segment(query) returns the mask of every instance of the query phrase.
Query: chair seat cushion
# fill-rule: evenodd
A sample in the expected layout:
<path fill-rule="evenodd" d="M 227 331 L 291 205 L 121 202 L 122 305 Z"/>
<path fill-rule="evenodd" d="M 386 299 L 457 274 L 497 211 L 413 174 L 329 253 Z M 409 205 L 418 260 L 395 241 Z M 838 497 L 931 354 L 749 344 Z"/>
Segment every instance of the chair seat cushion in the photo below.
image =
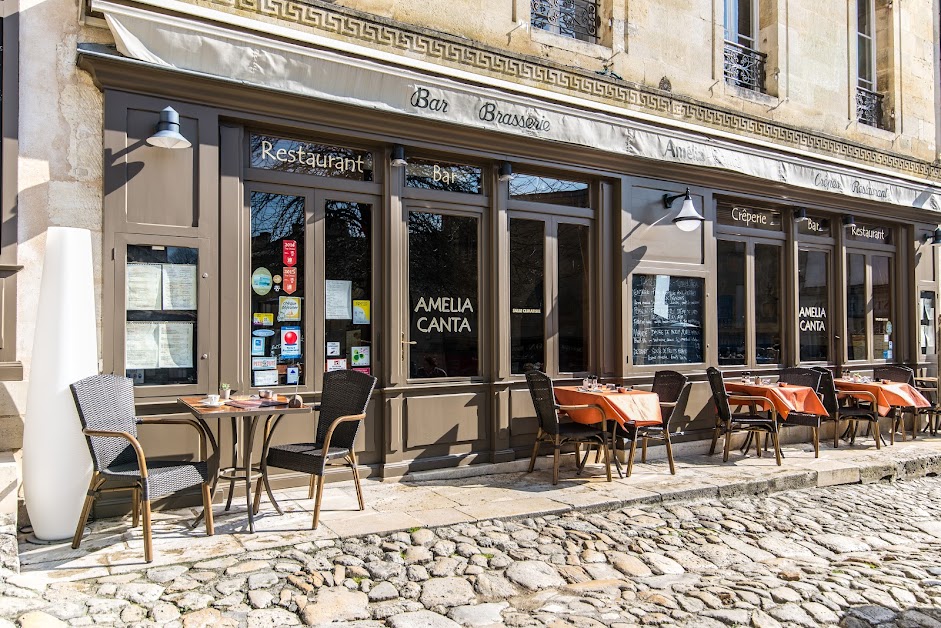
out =
<path fill-rule="evenodd" d="M 559 434 L 564 438 L 588 438 L 597 437 L 603 434 L 602 430 L 594 425 L 583 424 L 575 422 L 569 423 L 559 423 Z"/>
<path fill-rule="evenodd" d="M 148 460 L 146 461 L 148 472 L 148 476 L 144 489 L 146 498 L 154 499 L 202 484 L 209 481 L 210 477 L 207 462 L 199 461 Z M 121 480 L 140 480 L 140 470 L 136 461 L 132 463 L 113 465 L 101 473 L 106 476 Z"/>
<path fill-rule="evenodd" d="M 321 474 L 325 460 L 347 457 L 351 451 L 347 448 L 330 447 L 325 456 L 322 445 L 317 443 L 295 443 L 269 447 L 266 465 L 274 467 L 288 469 L 299 472 Z"/>
<path fill-rule="evenodd" d="M 817 415 L 800 412 L 790 412 L 784 420 L 782 425 L 787 426 L 799 426 L 820 427 L 821 421 L 821 417 Z"/>
<path fill-rule="evenodd" d="M 840 419 L 851 418 L 868 418 L 875 421 L 876 411 L 870 408 L 850 407 L 841 407 L 839 410 Z"/>

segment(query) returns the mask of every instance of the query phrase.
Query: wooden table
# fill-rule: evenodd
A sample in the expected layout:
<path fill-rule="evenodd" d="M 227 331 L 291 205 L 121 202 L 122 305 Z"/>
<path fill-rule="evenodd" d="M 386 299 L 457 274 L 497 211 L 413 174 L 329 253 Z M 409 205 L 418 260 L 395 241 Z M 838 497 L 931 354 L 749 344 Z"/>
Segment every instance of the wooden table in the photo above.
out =
<path fill-rule="evenodd" d="M 835 388 L 841 392 L 866 391 L 870 392 L 876 397 L 878 413 L 882 416 L 888 416 L 892 411 L 893 407 L 906 408 L 923 408 L 930 407 L 931 403 L 915 388 L 904 382 L 857 382 L 845 379 L 834 379 Z"/>
<path fill-rule="evenodd" d="M 290 414 L 306 414 L 312 411 L 312 406 L 306 405 L 296 408 L 288 407 L 288 399 L 280 395 L 270 400 L 253 399 L 247 397 L 233 398 L 230 402 L 217 407 L 205 405 L 205 396 L 179 397 L 178 402 L 185 406 L 206 429 L 214 450 L 213 457 L 216 463 L 216 471 L 211 491 L 214 496 L 217 483 L 220 478 L 230 481 L 226 510 L 230 508 L 236 481 L 244 479 L 248 511 L 249 531 L 254 532 L 252 488 L 253 472 L 263 470 L 259 467 L 254 467 L 251 463 L 255 431 L 260 418 L 265 417 L 265 431 L 262 454 L 262 464 L 267 454 L 272 422 L 278 421 L 282 416 Z M 219 468 L 220 453 L 218 445 L 206 420 L 213 418 L 220 419 L 230 417 L 232 425 L 232 436 L 231 467 Z M 262 473 L 265 489 L 274 504 L 266 473 Z M 238 418 L 241 418 L 241 435 L 238 429 Z M 241 454 L 238 446 L 241 437 Z"/>
<path fill-rule="evenodd" d="M 602 407 L 606 418 L 615 420 L 623 427 L 629 423 L 638 426 L 661 425 L 662 421 L 658 394 L 648 391 L 632 390 L 621 393 L 607 390 L 588 391 L 580 390 L 575 386 L 559 386 L 554 388 L 555 395 L 561 405 L 577 405 L 594 404 Z M 600 418 L 594 410 L 572 410 L 567 412 L 573 421 L 589 424 L 598 423 Z"/>
<path fill-rule="evenodd" d="M 725 381 L 725 388 L 731 394 L 739 394 L 764 397 L 772 404 L 780 417 L 785 421 L 789 412 L 798 412 L 823 416 L 827 417 L 828 413 L 814 390 L 811 387 L 787 384 L 782 386 L 777 383 L 771 384 L 747 384 L 739 382 Z"/>

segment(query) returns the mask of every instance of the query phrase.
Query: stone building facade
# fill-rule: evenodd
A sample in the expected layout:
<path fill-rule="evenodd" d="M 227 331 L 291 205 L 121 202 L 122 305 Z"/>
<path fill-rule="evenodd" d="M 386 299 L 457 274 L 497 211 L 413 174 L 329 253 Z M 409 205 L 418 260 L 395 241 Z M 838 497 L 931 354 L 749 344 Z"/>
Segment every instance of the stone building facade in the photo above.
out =
<path fill-rule="evenodd" d="M 937 306 L 937 252 L 929 244 L 941 210 L 938 2 L 789 3 L 782 0 L 628 2 L 624 0 L 454 0 L 450 2 L 346 0 L 0 0 L 4 23 L 3 216 L 4 301 L 0 451 L 19 451 L 46 229 L 52 225 L 85 227 L 93 232 L 102 370 L 139 377 L 141 412 L 173 413 L 176 394 L 214 392 L 222 380 L 244 389 L 289 384 L 315 396 L 324 363 L 335 356 L 332 342 L 371 346 L 365 365 L 381 380 L 362 443 L 370 473 L 389 478 L 417 468 L 513 460 L 529 447 L 535 427 L 519 365 L 535 363 L 561 379 L 592 371 L 612 380 L 647 383 L 657 367 L 682 369 L 700 382 L 707 364 L 767 371 L 804 362 L 863 369 L 888 361 L 934 369 L 936 321 L 925 326 L 922 307 Z M 253 193 L 303 198 L 312 226 L 336 203 L 354 204 L 373 218 L 365 300 L 372 303 L 372 329 L 336 326 L 320 297 L 331 277 L 328 241 L 316 226 L 305 232 L 310 260 L 303 317 L 306 352 L 296 363 L 252 352 Z M 190 371 L 167 379 L 128 361 L 128 322 L 124 280 L 134 247 L 179 245 L 197 250 L 211 288 L 201 286 Z M 420 297 L 409 264 L 410 220 L 429 215 L 471 219 L 479 241 L 469 258 L 479 271 L 469 293 L 448 296 L 474 310 L 474 338 L 419 339 L 415 304 Z M 642 353 L 636 345 L 650 341 L 635 293 L 647 278 L 695 279 L 689 298 L 701 300 L 699 313 L 679 310 L 686 346 Z M 544 227 L 541 292 L 529 306 L 514 301 L 514 231 L 528 220 Z M 366 151 L 372 172 L 358 179 L 324 168 L 286 168 L 276 153 L 305 150 Z M 166 152 L 143 143 L 167 105 L 180 112 L 191 149 Z M 693 236 L 674 230 L 660 199 L 687 189 L 706 222 Z M 566 291 L 560 245 L 570 228 L 585 261 L 580 289 Z M 699 383 L 683 429 L 691 442 L 706 436 L 711 425 L 706 388 Z M 757 299 L 761 246 L 774 246 L 774 301 Z M 741 244 L 742 292 L 721 284 L 723 253 Z M 819 253 L 828 294 L 805 301 L 810 256 Z M 464 374 L 423 381 L 416 338 L 432 359 Z M 815 307 L 832 321 L 820 338 L 805 338 L 804 320 Z M 433 167 L 472 177 L 475 193 L 435 177 Z M 397 146 L 432 170 L 412 172 L 392 164 Z M 537 188 L 522 191 L 501 177 L 504 162 Z M 272 380 L 257 377 L 253 357 L 279 361 Z M 887 295 L 884 305 L 852 305 L 857 290 Z M 801 210 L 827 227 L 815 234 L 793 220 Z M 179 445 L 170 437 L 147 434 L 157 453 Z M 587 303 L 582 313 L 558 312 L 567 297 Z M 840 227 L 848 215 L 860 220 L 859 234 Z M 735 214 L 769 221 L 770 229 L 735 219 Z M 726 318 L 742 333 L 722 340 Z"/>

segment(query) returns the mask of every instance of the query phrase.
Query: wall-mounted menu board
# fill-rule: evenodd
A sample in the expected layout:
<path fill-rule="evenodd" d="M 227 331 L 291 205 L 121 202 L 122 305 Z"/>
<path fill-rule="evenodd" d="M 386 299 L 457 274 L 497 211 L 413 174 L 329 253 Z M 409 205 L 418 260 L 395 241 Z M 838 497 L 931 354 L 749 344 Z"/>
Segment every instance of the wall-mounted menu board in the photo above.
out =
<path fill-rule="evenodd" d="M 704 361 L 703 321 L 704 307 L 704 279 L 695 277 L 634 274 L 632 284 L 633 322 L 633 359 L 635 365 L 645 365 L 699 363 Z"/>

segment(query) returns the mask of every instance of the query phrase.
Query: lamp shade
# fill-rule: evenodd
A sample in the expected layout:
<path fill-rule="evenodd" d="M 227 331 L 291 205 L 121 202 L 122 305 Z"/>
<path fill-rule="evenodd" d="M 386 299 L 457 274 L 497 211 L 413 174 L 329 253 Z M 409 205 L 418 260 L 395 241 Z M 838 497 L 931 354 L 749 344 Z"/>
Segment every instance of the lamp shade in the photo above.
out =
<path fill-rule="evenodd" d="M 794 222 L 805 222 L 808 218 L 806 209 L 801 207 L 802 208 L 797 208 L 794 212 Z"/>
<path fill-rule="evenodd" d="M 676 227 L 682 231 L 688 232 L 696 230 L 704 220 L 703 216 L 697 211 L 689 194 L 687 193 L 680 211 L 673 220 Z"/>
<path fill-rule="evenodd" d="M 498 177 L 500 181 L 509 181 L 512 177 L 513 173 L 512 164 L 509 162 L 502 162 L 499 168 L 499 172 Z"/>
<path fill-rule="evenodd" d="M 404 146 L 400 145 L 394 145 L 391 156 L 391 165 L 394 167 L 403 167 L 407 165 L 407 161 L 405 155 L 405 150 Z"/>
<path fill-rule="evenodd" d="M 854 215 L 845 215 L 842 219 L 842 224 L 844 228 L 851 228 L 856 227 L 856 223 Z"/>
<path fill-rule="evenodd" d="M 191 143 L 180 132 L 179 114 L 171 107 L 167 107 L 160 112 L 160 117 L 155 134 L 148 138 L 146 141 L 149 145 L 162 148 L 173 149 L 184 149 L 190 147 Z"/>
<path fill-rule="evenodd" d="M 89 230 L 51 226 L 47 233 L 44 264 L 41 279 L 27 398 L 23 443 L 23 476 L 26 506 L 35 536 L 41 540 L 69 539 L 74 533 L 91 476 L 92 463 L 69 386 L 73 382 L 98 373 L 98 363 L 91 237 Z"/>
<path fill-rule="evenodd" d="M 941 226 L 939 226 L 930 234 L 926 235 L 926 239 L 929 244 L 934 245 L 941 245 Z"/>

